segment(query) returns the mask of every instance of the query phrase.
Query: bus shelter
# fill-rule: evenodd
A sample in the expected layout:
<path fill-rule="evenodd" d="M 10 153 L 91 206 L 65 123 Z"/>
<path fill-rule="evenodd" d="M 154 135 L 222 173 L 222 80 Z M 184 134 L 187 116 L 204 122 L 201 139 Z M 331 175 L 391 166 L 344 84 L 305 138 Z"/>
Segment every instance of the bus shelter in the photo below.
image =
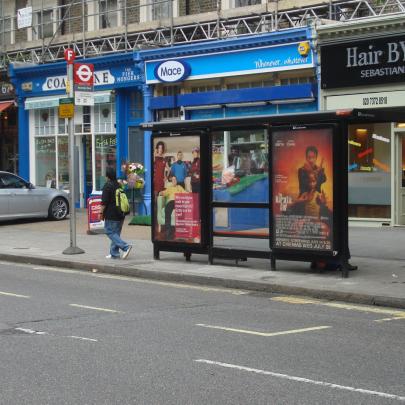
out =
<path fill-rule="evenodd" d="M 348 261 L 350 257 L 348 238 L 348 124 L 353 123 L 395 121 L 405 117 L 403 109 L 345 110 L 287 115 L 243 117 L 205 120 L 143 123 L 142 130 L 151 131 L 152 189 L 152 239 L 154 247 L 154 257 L 158 260 L 160 251 L 181 251 L 188 261 L 193 253 L 207 254 L 210 265 L 217 258 L 244 260 L 251 257 L 268 259 L 271 269 L 276 270 L 276 260 L 306 261 L 311 262 L 321 261 L 333 262 L 341 268 L 343 277 L 348 277 Z"/>

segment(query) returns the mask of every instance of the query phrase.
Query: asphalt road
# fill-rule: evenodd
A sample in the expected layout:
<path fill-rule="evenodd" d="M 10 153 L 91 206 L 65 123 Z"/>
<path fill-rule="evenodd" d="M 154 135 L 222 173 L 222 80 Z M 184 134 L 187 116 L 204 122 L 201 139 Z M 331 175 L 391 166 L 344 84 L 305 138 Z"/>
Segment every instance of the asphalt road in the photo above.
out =
<path fill-rule="evenodd" d="M 405 403 L 405 312 L 387 308 L 368 307 L 282 296 L 253 294 L 238 290 L 229 290 L 167 283 L 93 273 L 25 265 L 17 265 L 1 262 L 0 270 L 0 404 L 58 404 L 369 404 L 388 404 Z"/>

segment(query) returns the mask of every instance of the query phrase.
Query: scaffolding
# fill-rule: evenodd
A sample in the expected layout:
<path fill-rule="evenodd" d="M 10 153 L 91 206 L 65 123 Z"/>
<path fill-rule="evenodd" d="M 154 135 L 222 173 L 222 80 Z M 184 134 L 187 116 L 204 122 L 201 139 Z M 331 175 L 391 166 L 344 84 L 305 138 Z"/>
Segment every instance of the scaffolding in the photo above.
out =
<path fill-rule="evenodd" d="M 232 38 L 307 26 L 315 23 L 320 24 L 352 21 L 405 13 L 405 2 L 398 0 L 362 0 L 332 1 L 297 9 L 279 10 L 277 0 L 263 5 L 248 0 L 246 6 L 237 8 L 243 16 L 226 18 L 227 10 L 221 10 L 221 0 L 212 0 L 212 4 L 205 7 L 208 13 L 194 14 L 174 17 L 173 8 L 174 0 L 159 0 L 139 5 L 130 0 L 113 1 L 87 0 L 67 0 L 66 4 L 48 8 L 34 9 L 32 27 L 18 30 L 16 16 L 0 17 L 0 69 L 6 69 L 9 63 L 18 62 L 39 64 L 62 60 L 66 47 L 72 47 L 78 57 L 86 58 L 114 53 L 200 42 L 217 39 Z M 202 21 L 176 25 L 178 21 L 186 19 L 194 20 L 198 18 Z M 261 12 L 265 8 L 274 10 Z"/>

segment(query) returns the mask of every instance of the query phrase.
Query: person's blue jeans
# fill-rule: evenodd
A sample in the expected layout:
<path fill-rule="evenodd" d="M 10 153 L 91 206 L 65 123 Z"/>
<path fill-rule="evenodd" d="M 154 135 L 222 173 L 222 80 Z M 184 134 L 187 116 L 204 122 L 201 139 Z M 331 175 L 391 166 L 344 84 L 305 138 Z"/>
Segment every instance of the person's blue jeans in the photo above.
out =
<path fill-rule="evenodd" d="M 124 251 L 128 250 L 129 244 L 120 238 L 123 223 L 125 221 L 106 220 L 105 221 L 104 229 L 105 227 L 106 234 L 111 241 L 110 249 L 110 253 L 112 257 L 116 258 L 120 258 L 120 249 Z"/>

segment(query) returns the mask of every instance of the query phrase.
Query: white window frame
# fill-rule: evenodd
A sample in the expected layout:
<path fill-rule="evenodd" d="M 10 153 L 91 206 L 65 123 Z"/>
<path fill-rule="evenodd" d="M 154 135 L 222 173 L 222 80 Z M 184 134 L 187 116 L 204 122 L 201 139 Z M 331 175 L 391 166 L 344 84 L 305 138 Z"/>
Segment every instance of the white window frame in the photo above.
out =
<path fill-rule="evenodd" d="M 169 11 L 168 16 L 159 18 L 154 20 L 153 17 L 153 6 L 152 1 L 154 0 L 140 0 L 140 22 L 149 22 L 162 20 L 166 19 L 171 18 L 170 13 L 170 4 L 168 9 Z M 179 9 L 178 0 L 167 0 L 172 2 L 172 6 L 173 8 L 172 12 L 173 14 L 173 18 L 179 17 Z"/>
<path fill-rule="evenodd" d="M 50 24 L 52 24 L 52 35 L 44 37 L 40 34 L 40 29 L 43 34 L 43 30 L 38 23 L 38 19 L 41 14 L 41 10 L 37 10 L 33 11 L 33 26 L 27 29 L 27 37 L 28 41 L 37 40 L 41 40 L 51 38 L 55 33 L 58 28 L 59 15 L 60 9 L 58 8 L 43 8 L 42 12 L 51 12 L 51 20 Z M 41 26 L 43 27 L 43 23 Z"/>
<path fill-rule="evenodd" d="M 68 136 L 67 131 L 67 127 L 66 120 L 64 127 L 66 132 L 62 133 L 59 133 L 61 122 L 58 116 L 58 108 L 56 107 L 36 109 L 30 111 L 29 139 L 30 171 L 30 181 L 34 184 L 36 184 L 36 157 L 35 140 L 38 138 L 48 138 L 53 137 L 55 140 L 55 174 L 56 188 L 59 189 L 59 151 L 58 142 L 59 138 L 66 137 Z M 40 133 L 40 127 L 37 123 L 37 118 L 40 119 L 40 113 L 48 110 L 50 123 L 47 127 L 50 131 L 47 133 Z"/>

